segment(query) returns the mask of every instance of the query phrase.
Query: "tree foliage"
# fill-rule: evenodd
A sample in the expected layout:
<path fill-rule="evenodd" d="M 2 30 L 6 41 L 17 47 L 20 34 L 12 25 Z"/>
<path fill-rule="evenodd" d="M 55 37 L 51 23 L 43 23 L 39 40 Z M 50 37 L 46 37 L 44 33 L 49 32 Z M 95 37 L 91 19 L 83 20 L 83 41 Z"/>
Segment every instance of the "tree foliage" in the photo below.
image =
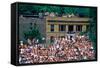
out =
<path fill-rule="evenodd" d="M 39 31 L 38 27 L 36 23 L 34 23 L 33 29 L 31 26 L 29 31 L 25 31 L 24 34 L 25 39 L 29 39 L 28 38 L 31 40 L 34 38 L 39 40 L 39 42 L 41 42 L 42 36 L 40 32 Z"/>
<path fill-rule="evenodd" d="M 92 20 L 90 22 L 90 26 L 89 33 L 89 35 L 88 33 L 89 37 L 93 43 L 95 48 L 96 48 L 97 42 L 96 44 L 97 40 L 97 9 L 96 8 L 93 8 L 89 10 L 91 11 L 89 15 L 91 16 L 89 16 Z"/>
<path fill-rule="evenodd" d="M 27 4 L 23 5 L 19 5 L 19 14 L 38 14 L 40 12 L 52 12 L 60 14 L 72 14 L 70 13 L 78 14 L 82 16 L 89 16 L 89 14 L 90 8 L 76 7 L 67 7 L 63 6 L 65 7 L 61 6 L 56 6 L 42 5 L 30 5 Z"/>

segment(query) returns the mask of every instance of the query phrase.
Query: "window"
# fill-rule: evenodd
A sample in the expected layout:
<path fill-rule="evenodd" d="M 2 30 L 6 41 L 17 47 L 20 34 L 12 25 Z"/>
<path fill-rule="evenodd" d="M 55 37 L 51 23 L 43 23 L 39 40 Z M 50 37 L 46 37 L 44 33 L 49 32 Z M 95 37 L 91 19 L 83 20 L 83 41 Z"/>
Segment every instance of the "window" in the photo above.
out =
<path fill-rule="evenodd" d="M 59 25 L 59 31 L 66 31 L 66 25 Z"/>
<path fill-rule="evenodd" d="M 65 38 L 65 36 L 58 36 L 58 38 Z"/>
<path fill-rule="evenodd" d="M 89 29 L 89 25 L 86 25 L 86 31 L 90 30 Z"/>
<path fill-rule="evenodd" d="M 68 27 L 68 31 L 71 32 L 73 31 L 73 25 L 69 25 Z"/>
<path fill-rule="evenodd" d="M 61 36 L 61 38 L 65 38 L 65 36 Z"/>
<path fill-rule="evenodd" d="M 76 27 L 76 31 L 82 31 L 82 25 L 77 25 Z"/>
<path fill-rule="evenodd" d="M 50 38 L 50 42 L 53 43 L 54 41 L 54 36 L 51 36 Z"/>
<path fill-rule="evenodd" d="M 51 24 L 51 32 L 55 31 L 54 30 L 54 24 Z"/>

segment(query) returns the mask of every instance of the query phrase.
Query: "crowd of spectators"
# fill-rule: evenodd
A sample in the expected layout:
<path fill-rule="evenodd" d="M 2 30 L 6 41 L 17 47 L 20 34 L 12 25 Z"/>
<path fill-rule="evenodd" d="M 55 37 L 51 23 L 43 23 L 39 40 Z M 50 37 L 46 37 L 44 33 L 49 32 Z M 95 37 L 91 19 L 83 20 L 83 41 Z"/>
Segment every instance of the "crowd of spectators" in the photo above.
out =
<path fill-rule="evenodd" d="M 27 44 L 23 44 L 23 42 L 21 42 L 21 44 L 19 46 L 19 63 L 21 64 L 23 64 L 34 63 L 32 64 L 37 63 L 42 63 L 53 62 L 57 62 L 72 61 L 76 61 L 87 60 L 91 60 L 95 59 L 95 51 L 93 45 L 93 43 L 89 40 L 87 36 L 76 36 L 74 39 L 73 37 L 69 39 L 68 37 L 58 38 L 54 38 L 54 42 L 46 47 L 45 48 L 44 44 L 42 44 L 34 42 L 35 40 L 34 38 L 31 42 L 29 39 Z"/>

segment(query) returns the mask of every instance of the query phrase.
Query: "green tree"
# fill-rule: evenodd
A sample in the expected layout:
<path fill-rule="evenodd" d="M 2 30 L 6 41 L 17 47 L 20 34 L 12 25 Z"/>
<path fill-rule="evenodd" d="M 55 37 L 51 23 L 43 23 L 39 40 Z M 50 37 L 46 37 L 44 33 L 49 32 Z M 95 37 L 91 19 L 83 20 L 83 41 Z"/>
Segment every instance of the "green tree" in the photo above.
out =
<path fill-rule="evenodd" d="M 97 42 L 96 44 L 97 40 L 97 34 L 96 36 L 97 32 L 97 9 L 96 8 L 92 8 L 91 7 L 89 16 L 91 19 L 90 24 L 89 33 L 88 34 L 91 41 L 93 42 L 94 48 L 96 48 Z"/>
<path fill-rule="evenodd" d="M 27 40 L 29 38 L 31 40 L 34 38 L 39 40 L 40 44 L 42 40 L 42 36 L 40 32 L 39 31 L 38 26 L 35 22 L 32 29 L 32 26 L 30 26 L 30 30 L 29 31 L 25 31 L 24 34 L 25 39 Z"/>

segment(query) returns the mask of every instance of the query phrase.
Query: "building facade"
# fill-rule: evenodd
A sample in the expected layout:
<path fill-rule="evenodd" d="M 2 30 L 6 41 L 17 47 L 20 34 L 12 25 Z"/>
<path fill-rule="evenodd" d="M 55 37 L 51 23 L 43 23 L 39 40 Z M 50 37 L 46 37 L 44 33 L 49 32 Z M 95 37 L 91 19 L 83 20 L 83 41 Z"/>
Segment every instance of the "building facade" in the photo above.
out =
<path fill-rule="evenodd" d="M 89 24 L 90 18 L 75 17 L 48 17 L 50 16 L 46 17 L 46 38 L 48 39 L 52 39 L 53 37 L 57 37 L 55 38 L 60 37 L 64 37 L 69 34 L 69 35 L 78 33 L 79 32 L 84 32 L 88 30 L 89 26 Z"/>

